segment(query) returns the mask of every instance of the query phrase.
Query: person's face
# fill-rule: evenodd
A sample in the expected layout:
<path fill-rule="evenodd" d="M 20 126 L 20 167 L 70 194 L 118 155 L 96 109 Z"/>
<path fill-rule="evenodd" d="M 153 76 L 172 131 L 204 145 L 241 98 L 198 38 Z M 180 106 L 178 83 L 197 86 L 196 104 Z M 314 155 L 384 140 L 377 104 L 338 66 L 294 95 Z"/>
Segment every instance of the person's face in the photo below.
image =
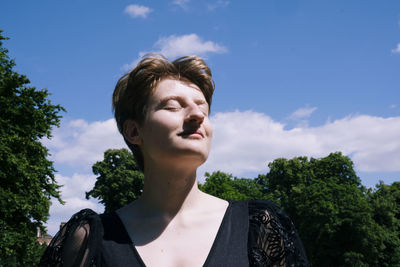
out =
<path fill-rule="evenodd" d="M 138 126 L 138 142 L 144 157 L 145 164 L 151 162 L 164 162 L 180 164 L 185 164 L 192 163 L 198 166 L 205 162 L 208 156 L 210 148 L 212 136 L 212 126 L 208 118 L 209 106 L 200 89 L 192 83 L 173 79 L 164 79 L 159 83 L 150 97 L 147 104 L 145 118 L 142 124 Z"/>

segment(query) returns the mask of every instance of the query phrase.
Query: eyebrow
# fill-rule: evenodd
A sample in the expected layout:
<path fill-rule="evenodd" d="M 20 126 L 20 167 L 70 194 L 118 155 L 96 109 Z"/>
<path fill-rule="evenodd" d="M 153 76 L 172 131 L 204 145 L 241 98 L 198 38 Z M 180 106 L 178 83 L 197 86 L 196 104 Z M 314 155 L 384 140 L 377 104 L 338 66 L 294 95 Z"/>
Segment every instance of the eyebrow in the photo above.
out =
<path fill-rule="evenodd" d="M 169 101 L 170 100 L 180 100 L 183 98 L 178 96 L 172 95 L 170 96 L 165 97 L 161 99 L 160 99 L 159 103 L 164 103 Z"/>

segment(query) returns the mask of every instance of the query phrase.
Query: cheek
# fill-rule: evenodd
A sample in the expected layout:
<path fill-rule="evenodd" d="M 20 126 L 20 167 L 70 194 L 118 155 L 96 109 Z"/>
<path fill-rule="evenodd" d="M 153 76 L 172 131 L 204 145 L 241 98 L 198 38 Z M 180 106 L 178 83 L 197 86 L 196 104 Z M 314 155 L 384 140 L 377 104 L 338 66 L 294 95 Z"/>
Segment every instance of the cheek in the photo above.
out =
<path fill-rule="evenodd" d="M 208 138 L 212 138 L 213 134 L 213 126 L 209 120 L 207 118 L 207 122 L 205 124 L 205 130 L 207 134 L 210 137 Z"/>
<path fill-rule="evenodd" d="M 151 121 L 148 122 L 148 126 L 149 134 L 162 136 L 165 137 L 170 135 L 171 134 L 175 133 L 176 129 L 178 128 L 179 124 L 177 120 L 171 116 L 170 117 L 160 116 L 154 116 Z"/>

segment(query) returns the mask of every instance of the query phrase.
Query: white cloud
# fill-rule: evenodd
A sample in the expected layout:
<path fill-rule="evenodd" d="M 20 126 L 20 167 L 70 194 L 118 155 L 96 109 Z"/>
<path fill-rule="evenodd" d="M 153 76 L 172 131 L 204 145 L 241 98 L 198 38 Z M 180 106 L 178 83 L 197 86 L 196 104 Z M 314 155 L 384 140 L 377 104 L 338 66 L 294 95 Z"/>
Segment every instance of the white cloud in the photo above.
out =
<path fill-rule="evenodd" d="M 89 208 L 99 213 L 103 212 L 104 206 L 98 203 L 97 199 L 86 200 L 85 196 L 85 192 L 91 190 L 94 186 L 96 179 L 95 175 L 87 174 L 75 174 L 71 177 L 68 177 L 56 174 L 56 179 L 58 184 L 63 185 L 61 189 L 61 198 L 66 202 L 65 205 L 61 205 L 56 199 L 52 199 L 52 204 L 50 208 L 50 219 L 47 224 L 48 234 L 54 235 L 59 229 L 60 223 L 63 222 L 68 221 L 73 214 L 85 208 Z"/>
<path fill-rule="evenodd" d="M 392 171 L 400 171 L 400 140 L 399 136 L 400 128 L 400 117 L 384 118 L 365 115 L 350 116 L 316 127 L 304 126 L 286 130 L 284 124 L 273 120 L 267 115 L 250 111 L 218 113 L 212 117 L 214 128 L 213 148 L 208 161 L 201 167 L 199 174 L 209 171 L 220 170 L 238 175 L 248 172 L 266 172 L 268 163 L 279 157 L 291 158 L 297 156 L 323 157 L 332 152 L 340 151 L 352 158 L 358 171 L 370 172 L 377 171 L 385 172 Z"/>
<path fill-rule="evenodd" d="M 171 58 L 188 55 L 196 55 L 203 56 L 209 53 L 223 53 L 227 52 L 227 48 L 211 41 L 202 41 L 198 35 L 194 34 L 190 34 L 186 35 L 178 36 L 172 35 L 168 37 L 163 37 L 158 40 L 155 45 L 164 56 Z"/>
<path fill-rule="evenodd" d="M 173 0 L 172 3 L 181 7 L 182 8 L 186 8 L 186 4 L 190 2 L 190 0 Z"/>
<path fill-rule="evenodd" d="M 285 129 L 285 124 L 273 120 L 267 115 L 250 111 L 236 111 L 234 112 L 217 113 L 211 117 L 214 127 L 213 147 L 208 161 L 202 169 L 211 171 L 220 169 L 237 175 L 249 171 L 262 171 L 266 169 L 266 164 L 276 158 L 281 157 L 289 158 L 302 155 L 317 157 L 325 156 L 331 152 L 340 151 L 346 155 L 350 155 L 359 171 L 400 171 L 400 137 L 400 117 L 392 117 L 386 118 L 364 115 L 350 116 L 333 121 L 329 121 L 322 125 L 314 127 L 304 126 L 291 129 Z M 45 144 L 50 150 L 56 163 L 62 163 L 75 168 L 83 167 L 87 171 L 97 161 L 103 159 L 103 154 L 106 149 L 126 147 L 117 129 L 113 119 L 90 123 L 80 120 L 71 121 L 53 133 L 54 139 Z"/>
<path fill-rule="evenodd" d="M 298 109 L 289 116 L 290 119 L 297 120 L 306 118 L 310 117 L 313 112 L 317 110 L 317 107 L 303 107 L 305 108 L 300 108 Z"/>
<path fill-rule="evenodd" d="M 146 18 L 151 11 L 152 13 L 152 9 L 149 9 L 151 8 L 145 6 L 132 4 L 133 5 L 129 5 L 124 9 L 124 13 L 128 14 L 129 15 L 133 18 L 137 18 L 139 17 Z"/>
<path fill-rule="evenodd" d="M 213 11 L 218 8 L 224 8 L 228 6 L 230 2 L 228 1 L 223 0 L 219 0 L 211 4 L 208 4 L 207 7 L 209 11 Z"/>
<path fill-rule="evenodd" d="M 219 170 L 239 176 L 247 172 L 258 173 L 267 173 L 267 164 L 279 157 L 290 158 L 298 156 L 323 157 L 332 152 L 340 151 L 350 156 L 354 163 L 357 171 L 368 172 L 400 172 L 400 117 L 393 117 L 385 118 L 366 115 L 349 116 L 314 127 L 304 126 L 291 129 L 285 129 L 285 124 L 275 121 L 265 114 L 250 111 L 219 112 L 211 117 L 214 129 L 213 145 L 209 159 L 198 171 L 201 183 L 204 172 Z M 56 165 L 71 167 L 78 172 L 70 177 L 57 174 L 56 178 L 59 184 L 63 184 L 62 190 L 62 197 L 67 203 L 64 207 L 54 200 L 50 210 L 51 218 L 48 224 L 49 233 L 53 235 L 58 228 L 60 222 L 68 220 L 72 214 L 84 208 L 91 208 L 101 213 L 103 207 L 94 200 L 85 200 L 85 192 L 93 188 L 95 181 L 95 176 L 90 174 L 90 168 L 95 161 L 102 160 L 104 151 L 110 148 L 117 148 L 126 147 L 113 119 L 89 123 L 83 120 L 75 120 L 68 122 L 62 122 L 61 128 L 53 131 L 53 140 L 44 140 L 45 146 L 49 148 Z"/>
<path fill-rule="evenodd" d="M 224 46 L 220 44 L 210 41 L 204 41 L 196 34 L 188 34 L 186 35 L 177 36 L 175 35 L 171 35 L 167 37 L 162 37 L 153 45 L 157 49 L 153 52 L 158 52 L 162 54 L 168 58 L 176 58 L 182 56 L 192 55 L 196 55 L 204 57 L 210 53 L 225 53 L 229 50 Z M 125 64 L 122 68 L 125 72 L 131 69 L 138 63 L 139 59 L 135 59 L 131 64 Z M 148 52 L 139 52 L 139 58 L 140 58 Z"/>
<path fill-rule="evenodd" d="M 396 45 L 398 46 L 394 49 L 392 49 L 392 53 L 400 53 L 400 43 Z"/>
<path fill-rule="evenodd" d="M 53 131 L 53 138 L 50 140 L 43 140 L 46 147 L 50 148 L 51 159 L 60 164 L 64 164 L 76 168 L 81 168 L 81 170 L 89 170 L 96 161 L 102 160 L 103 154 L 104 151 L 110 148 L 119 148 L 126 147 L 122 137 L 119 133 L 114 119 L 110 119 L 105 121 L 100 121 L 89 123 L 83 120 L 75 120 L 68 122 L 62 122 L 61 127 Z"/>

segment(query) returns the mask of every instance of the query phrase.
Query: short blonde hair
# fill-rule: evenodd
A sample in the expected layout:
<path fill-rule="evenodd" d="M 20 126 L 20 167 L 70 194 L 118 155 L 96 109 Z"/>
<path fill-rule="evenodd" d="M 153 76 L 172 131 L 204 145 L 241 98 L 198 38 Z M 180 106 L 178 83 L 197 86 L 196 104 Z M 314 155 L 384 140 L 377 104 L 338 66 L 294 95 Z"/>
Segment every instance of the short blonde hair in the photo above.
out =
<path fill-rule="evenodd" d="M 122 135 L 124 122 L 129 119 L 135 120 L 137 123 L 142 124 L 146 113 L 146 105 L 150 96 L 160 81 L 166 78 L 188 81 L 198 86 L 211 108 L 212 97 L 215 87 L 210 68 L 207 65 L 204 60 L 196 56 L 187 56 L 179 58 L 171 62 L 163 56 L 159 54 L 146 54 L 133 70 L 123 75 L 117 83 L 113 93 L 112 105 L 115 118 L 119 130 Z M 142 170 L 144 165 L 142 153 L 137 145 L 133 145 L 125 139 L 125 141 L 131 150 L 138 162 L 139 166 Z"/>

